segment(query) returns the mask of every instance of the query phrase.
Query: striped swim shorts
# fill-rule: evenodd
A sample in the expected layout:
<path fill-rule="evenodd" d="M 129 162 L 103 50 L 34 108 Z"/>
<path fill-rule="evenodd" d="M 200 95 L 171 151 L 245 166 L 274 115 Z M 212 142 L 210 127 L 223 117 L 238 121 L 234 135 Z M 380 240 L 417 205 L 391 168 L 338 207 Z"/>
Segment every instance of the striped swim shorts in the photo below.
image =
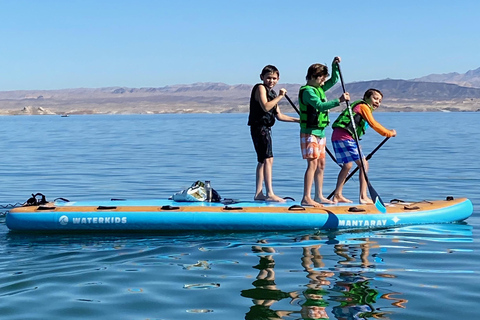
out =
<path fill-rule="evenodd" d="M 321 138 L 313 134 L 309 134 L 301 133 L 300 136 L 301 147 L 302 155 L 303 159 L 325 159 L 325 154 L 326 138 Z"/>
<path fill-rule="evenodd" d="M 355 140 L 337 140 L 332 142 L 333 146 L 337 163 L 342 164 L 348 163 L 350 162 L 354 162 L 360 159 L 359 153 L 357 147 Z"/>

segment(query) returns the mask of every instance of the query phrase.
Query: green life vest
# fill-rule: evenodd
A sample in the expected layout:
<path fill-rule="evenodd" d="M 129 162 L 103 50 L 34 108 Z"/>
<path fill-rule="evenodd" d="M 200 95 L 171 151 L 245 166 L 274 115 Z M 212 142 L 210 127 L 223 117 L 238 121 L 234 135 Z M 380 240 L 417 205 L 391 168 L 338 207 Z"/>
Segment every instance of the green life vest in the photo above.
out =
<path fill-rule="evenodd" d="M 313 88 L 316 94 L 322 102 L 326 102 L 327 100 L 323 89 L 305 85 L 300 88 L 299 94 L 300 116 L 300 124 L 301 128 L 316 129 L 323 129 L 327 127 L 329 123 L 328 111 L 321 112 L 317 110 L 314 106 L 304 103 L 303 98 L 303 94 L 305 90 L 309 87 Z"/>
<path fill-rule="evenodd" d="M 373 108 L 364 101 L 362 100 L 357 100 L 351 104 L 351 107 L 356 129 L 357 134 L 359 138 L 365 134 L 367 122 L 360 114 L 353 111 L 354 108 L 359 104 L 367 104 L 373 112 Z M 352 137 L 355 137 L 348 108 L 346 108 L 338 117 L 333 124 L 331 128 L 342 128 L 349 132 Z"/>

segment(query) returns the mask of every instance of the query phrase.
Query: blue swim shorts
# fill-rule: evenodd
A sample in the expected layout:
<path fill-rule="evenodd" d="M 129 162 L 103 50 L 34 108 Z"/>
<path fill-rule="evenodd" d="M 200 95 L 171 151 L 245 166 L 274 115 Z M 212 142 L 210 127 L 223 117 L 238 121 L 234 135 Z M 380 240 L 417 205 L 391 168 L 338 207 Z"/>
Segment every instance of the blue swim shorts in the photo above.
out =
<path fill-rule="evenodd" d="M 348 163 L 350 162 L 354 162 L 360 159 L 358 149 L 355 140 L 338 140 L 336 141 L 332 141 L 333 146 L 337 163 L 342 164 Z"/>

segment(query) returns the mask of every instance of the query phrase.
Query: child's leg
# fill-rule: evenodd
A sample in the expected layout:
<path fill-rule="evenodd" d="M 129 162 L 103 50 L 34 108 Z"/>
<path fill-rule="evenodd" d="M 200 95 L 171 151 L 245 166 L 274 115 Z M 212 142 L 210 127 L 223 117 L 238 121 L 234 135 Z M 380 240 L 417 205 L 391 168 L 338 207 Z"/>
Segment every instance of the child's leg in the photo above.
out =
<path fill-rule="evenodd" d="M 360 160 L 356 161 L 356 162 L 360 169 L 360 178 L 359 176 L 360 183 L 360 187 L 359 202 L 363 204 L 372 204 L 373 202 L 368 196 L 367 191 L 367 187 L 368 187 Z M 368 174 L 368 161 L 364 158 L 363 161 L 365 168 L 365 169 Z"/>
<path fill-rule="evenodd" d="M 258 162 L 256 170 L 256 189 L 254 199 L 257 200 L 266 200 L 267 196 L 264 195 L 263 190 L 263 185 L 268 176 L 270 180 L 270 189 L 271 187 L 271 162 L 270 165 L 270 170 L 268 163 L 269 158 L 273 157 L 271 139 L 270 128 L 263 126 L 259 127 L 253 126 L 251 128 L 251 135 L 254 146 L 257 156 L 257 160 Z M 268 191 L 268 185 L 266 185 L 267 193 Z"/>
<path fill-rule="evenodd" d="M 315 195 L 314 199 L 316 202 L 327 203 L 332 203 L 334 202 L 330 200 L 323 196 L 323 189 L 324 171 L 326 162 L 325 158 L 320 158 L 317 163 L 317 167 L 315 171 Z"/>
<path fill-rule="evenodd" d="M 352 201 L 348 199 L 343 196 L 343 187 L 345 183 L 345 181 L 352 166 L 352 162 L 347 163 L 343 164 L 338 176 L 337 181 L 336 187 L 333 199 L 335 203 L 339 202 L 352 203 Z"/>
<path fill-rule="evenodd" d="M 265 200 L 265 196 L 263 193 L 264 172 L 265 163 L 260 163 L 260 162 L 257 164 L 256 171 L 256 191 L 255 193 L 254 200 Z"/>
<path fill-rule="evenodd" d="M 303 205 L 308 205 L 316 207 L 321 207 L 322 205 L 311 198 L 311 190 L 313 182 L 317 168 L 318 162 L 319 159 L 307 159 L 307 168 L 305 172 L 304 181 L 304 190 L 303 197 L 301 203 Z"/>
<path fill-rule="evenodd" d="M 267 201 L 283 202 L 287 201 L 275 195 L 273 191 L 272 180 L 273 156 L 265 160 L 264 169 L 264 179 L 266 191 L 266 195 L 265 200 Z"/>

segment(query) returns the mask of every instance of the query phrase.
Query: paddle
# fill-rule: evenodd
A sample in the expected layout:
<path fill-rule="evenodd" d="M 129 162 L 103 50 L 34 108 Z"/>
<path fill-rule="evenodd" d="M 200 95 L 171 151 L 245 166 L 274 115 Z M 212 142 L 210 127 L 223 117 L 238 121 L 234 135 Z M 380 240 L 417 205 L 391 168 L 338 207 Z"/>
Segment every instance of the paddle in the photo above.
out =
<path fill-rule="evenodd" d="M 299 110 L 295 105 L 292 100 L 291 100 L 287 94 L 285 94 L 286 99 L 288 100 L 291 105 L 297 113 L 299 115 L 300 115 L 300 111 Z"/>
<path fill-rule="evenodd" d="M 389 138 L 390 137 L 387 137 L 369 154 L 367 155 L 366 160 L 369 160 L 379 149 L 380 148 L 386 143 Z M 358 165 L 347 177 L 343 183 L 344 185 L 359 169 Z M 331 192 L 327 198 L 327 199 L 331 199 L 333 196 L 335 192 L 335 190 Z"/>
<path fill-rule="evenodd" d="M 382 200 L 379 195 L 370 183 L 365 168 L 364 160 L 361 153 L 360 148 L 358 135 L 356 131 L 356 127 L 353 115 L 353 112 L 350 105 L 348 101 L 345 101 L 348 109 L 350 118 L 353 128 L 354 137 L 360 157 L 361 166 L 363 170 L 364 176 L 367 183 L 369 192 L 372 199 L 377 209 L 382 213 L 386 213 L 386 208 Z M 339 63 L 337 62 L 338 69 L 342 87 L 344 93 L 346 93 L 345 85 Z"/>
<path fill-rule="evenodd" d="M 327 147 L 325 147 L 326 151 L 330 157 L 338 166 L 343 167 L 337 162 L 335 157 Z M 293 108 L 294 108 L 298 115 L 300 115 L 300 111 L 298 109 L 289 97 L 285 94 L 286 99 L 287 99 Z"/>

